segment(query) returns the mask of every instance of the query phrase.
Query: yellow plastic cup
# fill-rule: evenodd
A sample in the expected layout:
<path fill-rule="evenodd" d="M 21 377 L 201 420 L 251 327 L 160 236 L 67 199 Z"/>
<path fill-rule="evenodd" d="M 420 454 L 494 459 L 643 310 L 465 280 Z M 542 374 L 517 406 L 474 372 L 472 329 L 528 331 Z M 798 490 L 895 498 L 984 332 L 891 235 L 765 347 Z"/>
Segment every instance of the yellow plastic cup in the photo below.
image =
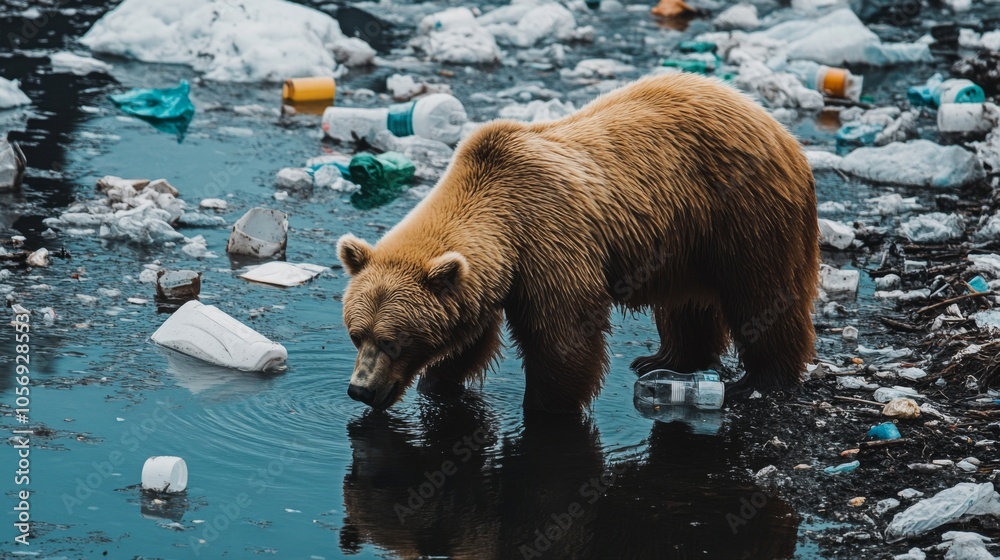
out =
<path fill-rule="evenodd" d="M 288 101 L 297 102 L 325 101 L 332 104 L 335 96 L 336 86 L 334 78 L 330 77 L 309 77 L 286 80 L 283 86 L 283 99 Z"/>

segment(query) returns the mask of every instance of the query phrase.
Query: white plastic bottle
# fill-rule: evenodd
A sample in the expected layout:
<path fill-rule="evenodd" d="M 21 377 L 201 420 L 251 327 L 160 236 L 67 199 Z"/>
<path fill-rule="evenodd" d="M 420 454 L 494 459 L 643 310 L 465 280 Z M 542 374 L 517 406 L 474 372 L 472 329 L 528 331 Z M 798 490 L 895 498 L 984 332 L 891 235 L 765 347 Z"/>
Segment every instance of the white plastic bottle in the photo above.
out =
<path fill-rule="evenodd" d="M 323 112 L 322 127 L 326 135 L 336 140 L 345 142 L 352 141 L 355 137 L 371 139 L 381 130 L 388 130 L 397 136 L 406 136 L 415 135 L 449 144 L 456 144 L 460 138 L 462 127 L 467 122 L 467 114 L 461 102 L 450 94 L 432 94 L 410 102 L 394 105 L 388 108 L 373 109 L 341 107 L 330 107 Z"/>
<path fill-rule="evenodd" d="M 949 134 L 974 133 L 981 133 L 990 131 L 1000 124 L 1000 108 L 991 103 L 952 103 L 942 104 L 939 108 L 937 117 L 939 132 Z"/>
<path fill-rule="evenodd" d="M 724 385 L 716 372 L 707 370 L 693 373 L 681 373 L 664 369 L 649 372 L 638 379 L 634 388 L 634 397 L 652 406 L 689 406 L 705 410 L 717 410 L 722 406 L 724 398 Z"/>

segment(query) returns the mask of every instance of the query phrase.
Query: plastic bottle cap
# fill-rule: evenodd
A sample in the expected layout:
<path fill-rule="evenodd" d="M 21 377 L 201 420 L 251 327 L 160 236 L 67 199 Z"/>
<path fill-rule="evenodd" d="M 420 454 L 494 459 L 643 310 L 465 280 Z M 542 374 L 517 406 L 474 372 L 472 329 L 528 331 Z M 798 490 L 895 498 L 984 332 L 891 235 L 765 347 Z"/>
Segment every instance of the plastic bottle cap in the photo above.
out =
<path fill-rule="evenodd" d="M 141 484 L 143 489 L 161 492 L 177 493 L 186 490 L 188 478 L 188 470 L 185 462 L 182 458 L 173 456 L 154 456 L 147 459 L 143 466 L 141 477 Z"/>

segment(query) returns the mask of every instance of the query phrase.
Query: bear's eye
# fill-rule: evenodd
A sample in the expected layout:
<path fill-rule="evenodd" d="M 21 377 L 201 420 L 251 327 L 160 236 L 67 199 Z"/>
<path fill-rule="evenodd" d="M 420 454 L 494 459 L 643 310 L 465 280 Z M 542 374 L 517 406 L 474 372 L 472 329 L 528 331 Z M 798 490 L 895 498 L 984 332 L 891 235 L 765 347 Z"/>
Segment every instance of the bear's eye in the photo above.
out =
<path fill-rule="evenodd" d="M 350 333 L 350 338 L 352 342 L 356 348 L 360 348 L 360 347 L 362 340 L 360 335 L 354 333 Z"/>

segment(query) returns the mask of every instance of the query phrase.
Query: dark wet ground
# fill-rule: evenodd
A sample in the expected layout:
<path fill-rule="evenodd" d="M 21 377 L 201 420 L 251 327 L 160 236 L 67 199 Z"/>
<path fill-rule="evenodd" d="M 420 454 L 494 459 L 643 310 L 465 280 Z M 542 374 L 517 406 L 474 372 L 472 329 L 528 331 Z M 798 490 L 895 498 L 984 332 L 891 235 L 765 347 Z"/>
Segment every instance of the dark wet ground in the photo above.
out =
<path fill-rule="evenodd" d="M 278 86 L 271 84 L 224 84 L 200 81 L 188 68 L 114 61 L 114 77 L 49 73 L 45 53 L 70 48 L 107 7 L 67 2 L 37 5 L 48 21 L 14 50 L 0 50 L 2 76 L 21 79 L 33 106 L 0 114 L 0 120 L 24 149 L 31 167 L 21 193 L 0 196 L 0 228 L 25 235 L 27 247 L 67 248 L 73 256 L 46 269 L 18 270 L 7 281 L 26 308 L 54 307 L 58 320 L 48 327 L 37 316 L 32 344 L 32 401 L 31 514 L 35 532 L 30 550 L 46 558 L 222 558 L 456 557 L 461 558 L 878 558 L 905 551 L 909 544 L 883 545 L 879 533 L 888 521 L 871 513 L 870 505 L 911 485 L 929 494 L 965 479 L 990 480 L 989 475 L 915 474 L 904 465 L 919 459 L 975 457 L 997 464 L 995 448 L 975 442 L 997 438 L 997 426 L 946 428 L 904 422 L 902 432 L 923 445 L 862 451 L 862 467 L 850 475 L 829 478 L 821 468 L 843 462 L 839 452 L 856 447 L 876 418 L 858 411 L 874 407 L 833 401 L 833 378 L 809 382 L 798 395 L 729 407 L 720 436 L 694 436 L 677 425 L 655 424 L 634 411 L 629 362 L 655 345 L 655 331 L 645 316 L 620 319 L 609 342 L 613 367 L 589 417 L 558 422 L 524 415 L 520 407 L 524 381 L 512 349 L 483 386 L 454 403 L 433 402 L 413 391 L 388 414 L 372 414 L 345 395 L 355 353 L 341 325 L 339 297 L 347 280 L 338 269 L 291 290 L 250 284 L 238 278 L 224 251 L 229 229 L 182 229 L 185 236 L 203 235 L 220 259 L 192 259 L 176 248 L 145 248 L 65 235 L 44 239 L 42 219 L 56 215 L 76 200 L 96 197 L 93 185 L 103 175 L 168 179 L 190 204 L 208 196 L 228 199 L 227 224 L 258 204 L 290 213 L 289 261 L 335 265 L 334 242 L 346 231 L 374 240 L 419 200 L 410 194 L 383 209 L 359 213 L 339 193 L 321 192 L 274 201 L 273 173 L 335 148 L 322 142 L 316 115 L 278 116 Z M 152 298 L 152 285 L 137 282 L 145 263 L 204 271 L 202 301 L 215 305 L 289 348 L 289 371 L 273 378 L 232 372 L 167 357 L 146 340 L 166 317 L 153 305 L 129 305 L 126 297 Z M 599 41 L 570 47 L 565 66 L 595 56 L 613 57 L 647 70 L 678 42 L 710 27 L 696 19 L 684 33 L 660 29 L 637 3 L 628 11 L 577 16 L 579 25 L 595 25 Z M 556 74 L 517 67 L 449 68 L 456 76 L 437 76 L 438 64 L 411 71 L 451 85 L 476 121 L 491 118 L 502 103 L 488 94 L 534 80 L 580 105 L 598 93 L 595 89 L 564 84 Z M 858 298 L 844 301 L 847 317 L 817 317 L 820 356 L 841 365 L 856 352 L 834 329 L 854 323 L 865 346 L 916 347 L 922 335 L 888 331 L 877 318 L 908 314 L 872 297 L 873 281 L 864 273 Z M 183 142 L 117 112 L 106 96 L 128 87 L 174 85 L 179 78 L 191 79 L 198 112 Z M 149 455 L 182 455 L 192 472 L 186 496 L 155 504 L 137 490 L 142 463 Z M 951 64 L 947 54 L 935 64 L 882 71 L 865 68 L 866 91 L 880 103 L 902 99 L 906 87 Z M 821 172 L 818 199 L 855 203 L 895 189 Z M 415 14 L 438 11 L 442 5 L 404 5 L 383 15 L 395 25 L 376 41 L 392 47 L 411 35 Z M 854 252 L 823 254 L 827 263 L 875 271 L 894 238 Z M 342 92 L 363 87 L 381 91 L 392 69 L 354 70 L 338 83 Z M 833 124 L 809 118 L 792 126 L 804 143 L 832 148 Z M 24 3 L 6 2 L 0 14 L 0 30 L 25 36 Z M 926 31 L 919 22 L 897 30 L 875 14 L 876 32 L 890 40 L 914 40 Z M 13 552 L 13 476 L 3 475 L 7 503 L 1 551 Z M 0 325 L 0 365 L 12 366 L 14 328 Z M 955 194 L 978 214 L 990 191 L 980 185 Z M 118 288 L 122 295 L 84 304 L 75 295 L 98 295 L 98 288 Z M 937 192 L 897 190 L 933 209 Z M 773 463 L 781 476 L 757 484 L 751 474 Z M 0 376 L 3 406 L 14 402 L 11 376 Z M 979 7 L 965 17 L 996 22 L 1000 15 Z M 9 446 L 0 463 L 12 475 L 16 459 Z M 923 118 L 923 136 L 935 137 L 932 118 Z M 849 508 L 846 500 L 866 495 L 866 507 Z M 971 528 L 997 537 L 996 526 L 972 524 Z M 823 215 L 850 222 L 857 213 Z M 4 407 L 6 428 L 16 426 Z M 788 447 L 766 443 L 776 436 Z"/>

